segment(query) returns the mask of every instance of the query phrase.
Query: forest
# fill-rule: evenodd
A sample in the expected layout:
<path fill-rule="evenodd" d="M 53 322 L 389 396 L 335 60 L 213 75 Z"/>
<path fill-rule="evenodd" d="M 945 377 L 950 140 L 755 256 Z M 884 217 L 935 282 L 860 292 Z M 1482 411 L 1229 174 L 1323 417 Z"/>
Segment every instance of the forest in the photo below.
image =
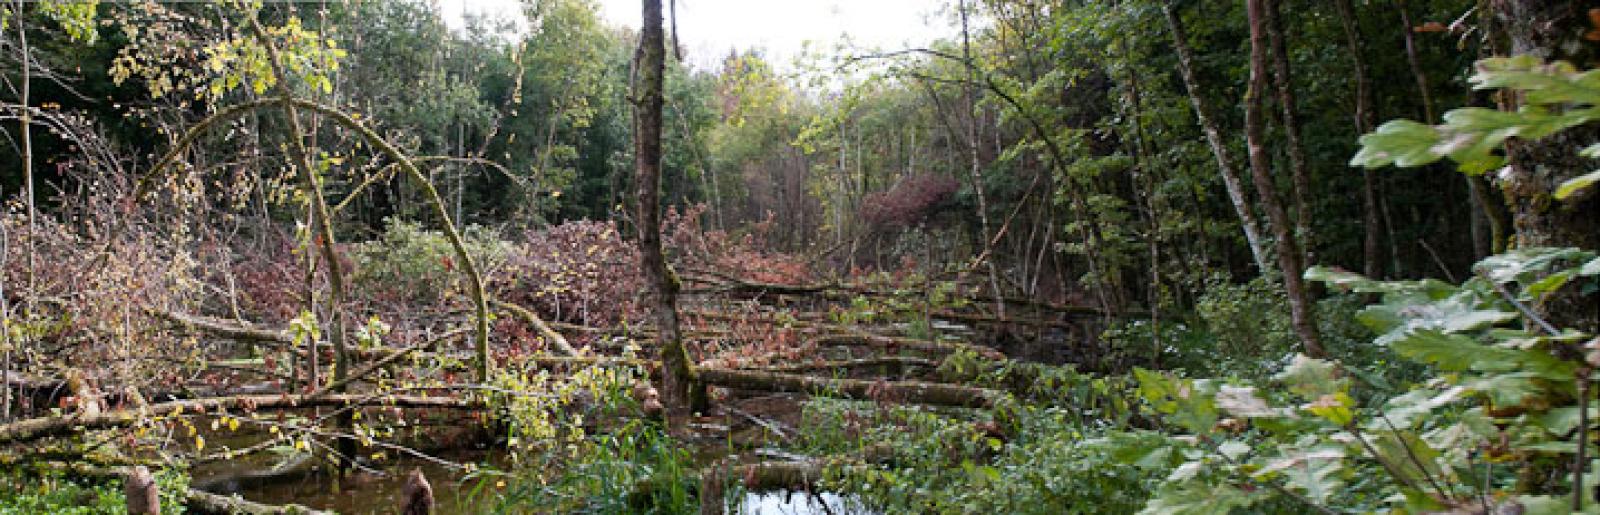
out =
<path fill-rule="evenodd" d="M 1170 513 L 1600 514 L 1600 445 L 1594 411 L 1600 336 L 1600 3 L 1572 0 L 926 0 L 938 37 L 922 47 L 822 40 L 781 58 L 756 44 L 695 56 L 678 33 L 698 0 L 624 0 L 639 25 L 610 22 L 599 0 L 519 0 L 515 15 L 465 15 L 454 28 L 438 0 L 0 0 L 0 514 L 555 513 L 775 514 Z"/>

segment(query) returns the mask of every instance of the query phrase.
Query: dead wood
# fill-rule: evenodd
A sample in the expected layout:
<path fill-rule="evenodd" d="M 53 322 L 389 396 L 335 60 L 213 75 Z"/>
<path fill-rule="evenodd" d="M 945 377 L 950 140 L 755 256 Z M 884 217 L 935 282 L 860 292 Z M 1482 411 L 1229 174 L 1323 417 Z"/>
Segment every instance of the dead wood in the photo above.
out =
<path fill-rule="evenodd" d="M 251 395 L 174 401 L 150 405 L 148 410 L 121 409 L 92 414 L 82 412 L 23 420 L 0 426 L 0 443 L 14 443 L 70 434 L 80 431 L 112 428 L 133 425 L 153 416 L 210 412 L 221 410 L 243 412 L 266 409 L 284 409 L 319 406 L 388 406 L 406 408 L 481 409 L 485 406 L 481 401 L 446 397 L 396 396 L 371 396 L 339 394 L 314 397 L 303 395 Z"/>
<path fill-rule="evenodd" d="M 186 491 L 185 503 L 191 513 L 229 515 L 331 515 L 331 513 L 296 504 L 280 505 L 270 505 L 250 501 L 238 496 L 225 496 L 191 488 Z"/>
<path fill-rule="evenodd" d="M 294 340 L 287 330 L 260 328 L 252 325 L 225 321 L 208 317 L 163 310 L 151 309 L 151 314 L 188 328 L 221 337 L 240 341 L 251 342 L 270 343 L 282 346 L 290 346 L 294 344 Z"/>
<path fill-rule="evenodd" d="M 852 399 L 878 399 L 915 404 L 961 407 L 988 408 L 1000 397 L 1000 393 L 992 390 L 956 385 L 915 381 L 875 381 L 819 377 L 763 371 L 703 368 L 698 370 L 699 378 L 703 383 L 732 389 L 803 393 L 814 395 Z"/>
<path fill-rule="evenodd" d="M 492 301 L 496 307 L 506 311 L 534 327 L 539 334 L 558 351 L 567 356 L 578 356 L 582 354 L 570 344 L 566 338 L 554 330 L 533 311 L 513 303 L 499 300 Z"/>
<path fill-rule="evenodd" d="M 937 367 L 939 362 L 924 358 L 905 356 L 883 356 L 879 357 L 845 360 L 837 360 L 762 367 L 747 367 L 743 369 L 772 372 L 799 372 L 835 370 L 852 370 L 862 368 L 887 367 L 896 370 L 917 366 L 929 368 Z"/>
<path fill-rule="evenodd" d="M 816 346 L 865 346 L 877 348 L 890 352 L 905 350 L 927 353 L 937 356 L 947 355 L 960 351 L 972 352 L 980 357 L 995 360 L 1005 360 L 1006 356 L 998 350 L 984 346 L 961 342 L 945 341 L 934 341 L 901 337 L 882 336 L 858 332 L 854 334 L 831 334 L 818 337 L 812 341 Z"/>

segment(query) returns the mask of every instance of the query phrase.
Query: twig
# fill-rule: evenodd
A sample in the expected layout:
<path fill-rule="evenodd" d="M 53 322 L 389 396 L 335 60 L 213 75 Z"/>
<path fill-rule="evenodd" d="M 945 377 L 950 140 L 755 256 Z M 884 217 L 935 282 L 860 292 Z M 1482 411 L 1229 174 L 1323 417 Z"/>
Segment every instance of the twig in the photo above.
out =
<path fill-rule="evenodd" d="M 1553 336 L 1559 334 L 1559 330 L 1534 312 L 1522 302 L 1518 301 L 1515 296 L 1502 284 L 1484 275 L 1483 276 L 1502 296 L 1506 300 L 1514 306 L 1525 317 L 1539 326 L 1548 334 Z"/>
<path fill-rule="evenodd" d="M 1422 248 L 1426 251 L 1448 280 L 1451 283 L 1458 283 L 1457 279 L 1445 264 L 1435 250 L 1423 239 L 1419 238 L 1417 241 Z"/>

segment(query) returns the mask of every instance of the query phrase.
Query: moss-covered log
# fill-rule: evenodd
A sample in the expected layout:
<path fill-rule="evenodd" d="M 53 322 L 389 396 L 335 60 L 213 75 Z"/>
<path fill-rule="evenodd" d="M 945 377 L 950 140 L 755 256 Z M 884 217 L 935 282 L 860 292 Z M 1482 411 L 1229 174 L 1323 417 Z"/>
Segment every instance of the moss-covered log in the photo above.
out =
<path fill-rule="evenodd" d="M 853 399 L 881 399 L 906 403 L 961 407 L 990 408 L 1001 395 L 996 391 L 959 385 L 913 381 L 875 381 L 829 378 L 760 371 L 704 368 L 697 370 L 699 380 L 706 384 L 734 389 L 804 393 L 812 395 Z"/>
<path fill-rule="evenodd" d="M 340 394 L 315 397 L 304 395 L 253 395 L 174 401 L 150 405 L 146 410 L 127 409 L 106 411 L 97 414 L 81 412 L 58 416 L 41 417 L 0 425 L 0 443 L 15 443 L 71 434 L 81 431 L 130 426 L 152 417 L 225 410 L 235 412 L 320 406 L 328 407 L 359 406 L 388 406 L 406 408 L 481 409 L 485 406 L 481 401 L 444 397 L 402 396 L 374 396 Z"/>

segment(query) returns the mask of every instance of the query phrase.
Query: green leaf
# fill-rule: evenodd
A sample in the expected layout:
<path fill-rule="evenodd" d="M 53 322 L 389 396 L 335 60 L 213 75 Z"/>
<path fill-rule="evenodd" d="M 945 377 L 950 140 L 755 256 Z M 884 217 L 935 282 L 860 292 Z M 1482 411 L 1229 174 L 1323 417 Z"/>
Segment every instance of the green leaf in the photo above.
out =
<path fill-rule="evenodd" d="M 1371 168 L 1386 166 L 1392 164 L 1402 167 L 1412 167 L 1425 165 L 1437 161 L 1442 155 L 1434 152 L 1433 147 L 1440 141 L 1440 135 L 1437 129 L 1428 125 L 1408 120 L 1394 120 L 1379 127 L 1375 132 L 1360 137 L 1362 148 L 1351 161 L 1350 165 Z"/>
<path fill-rule="evenodd" d="M 1594 171 L 1581 176 L 1566 180 L 1558 187 L 1553 196 L 1559 200 L 1565 200 L 1576 193 L 1592 186 L 1595 182 L 1600 181 L 1600 171 Z"/>
<path fill-rule="evenodd" d="M 1342 393 L 1347 387 L 1347 380 L 1338 376 L 1336 366 L 1331 362 L 1306 356 L 1298 353 L 1291 363 L 1285 370 L 1274 376 L 1274 380 L 1284 383 L 1290 390 L 1305 399 L 1316 399 L 1331 393 Z"/>
<path fill-rule="evenodd" d="M 1495 349 L 1479 344 L 1470 337 L 1454 334 L 1448 334 L 1435 330 L 1417 330 L 1410 332 L 1390 344 L 1392 349 L 1403 357 L 1417 361 L 1433 364 L 1446 371 L 1458 372 L 1468 370 L 1477 362 L 1488 357 Z"/>

